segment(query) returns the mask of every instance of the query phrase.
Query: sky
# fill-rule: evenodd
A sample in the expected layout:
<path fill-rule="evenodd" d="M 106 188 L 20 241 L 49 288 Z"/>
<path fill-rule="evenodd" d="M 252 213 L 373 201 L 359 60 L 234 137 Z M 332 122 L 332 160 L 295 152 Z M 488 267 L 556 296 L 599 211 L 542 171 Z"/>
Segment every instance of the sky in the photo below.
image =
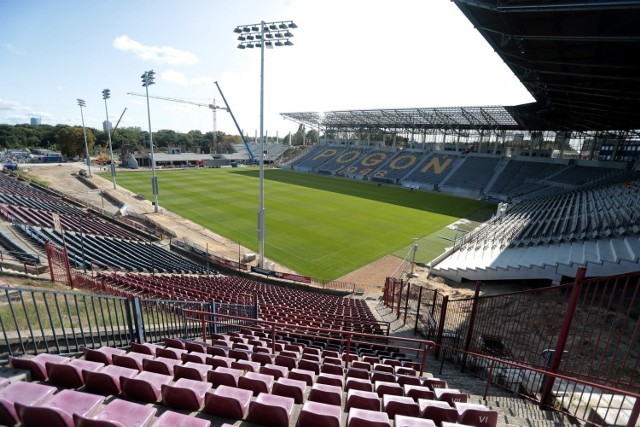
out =
<path fill-rule="evenodd" d="M 298 28 L 291 30 L 293 46 L 264 51 L 264 131 L 270 136 L 283 136 L 298 129 L 298 124 L 279 115 L 286 112 L 320 112 L 340 110 L 498 105 L 516 105 L 534 100 L 451 0 L 158 0 L 154 1 L 0 0 L 0 124 L 28 123 L 35 116 L 44 124 L 82 125 L 77 99 L 85 99 L 84 119 L 87 126 L 101 129 L 106 116 L 102 90 L 108 87 L 112 96 L 107 102 L 109 119 L 114 125 L 122 114 L 121 127 L 149 128 L 145 98 L 127 94 L 144 92 L 140 75 L 149 70 L 155 71 L 155 84 L 149 87 L 150 96 L 168 97 L 199 104 L 225 105 L 213 82 L 219 84 L 242 131 L 252 139 L 260 128 L 260 49 L 237 49 L 235 26 L 292 20 Z M 169 129 L 180 132 L 213 130 L 215 117 L 216 130 L 238 135 L 229 113 L 191 104 L 150 98 L 151 130 Z"/>

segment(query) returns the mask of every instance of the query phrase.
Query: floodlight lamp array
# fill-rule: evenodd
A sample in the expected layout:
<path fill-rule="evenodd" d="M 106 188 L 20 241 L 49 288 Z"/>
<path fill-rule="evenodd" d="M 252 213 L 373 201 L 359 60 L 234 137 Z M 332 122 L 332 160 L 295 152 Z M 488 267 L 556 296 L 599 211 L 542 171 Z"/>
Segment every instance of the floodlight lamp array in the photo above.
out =
<path fill-rule="evenodd" d="M 291 39 L 295 35 L 289 30 L 298 28 L 296 24 L 292 21 L 279 21 L 275 22 L 247 25 L 239 25 L 232 31 L 238 35 L 237 39 L 239 42 L 237 49 L 246 49 L 259 48 L 263 47 L 263 42 L 265 48 L 271 49 L 274 47 L 289 46 L 293 46 Z M 274 38 L 277 41 L 273 42 Z"/>

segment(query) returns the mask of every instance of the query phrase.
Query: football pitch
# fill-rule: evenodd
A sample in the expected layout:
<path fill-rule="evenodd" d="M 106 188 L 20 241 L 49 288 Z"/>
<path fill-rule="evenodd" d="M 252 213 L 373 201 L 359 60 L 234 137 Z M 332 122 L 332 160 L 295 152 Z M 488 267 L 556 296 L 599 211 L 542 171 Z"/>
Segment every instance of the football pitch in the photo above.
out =
<path fill-rule="evenodd" d="M 428 262 L 452 242 L 434 237 L 448 225 L 461 218 L 467 218 L 478 221 L 486 220 L 495 209 L 490 203 L 386 185 L 275 169 L 266 169 L 264 182 L 266 227 L 265 242 L 265 257 L 303 274 L 322 279 L 334 279 L 391 253 L 404 257 L 408 254 L 415 238 L 420 238 L 416 261 Z M 160 207 L 171 211 L 244 246 L 258 253 L 257 216 L 259 204 L 259 170 L 254 168 L 157 170 Z M 150 171 L 118 171 L 117 183 L 135 193 L 144 195 L 148 200 L 153 200 Z"/>

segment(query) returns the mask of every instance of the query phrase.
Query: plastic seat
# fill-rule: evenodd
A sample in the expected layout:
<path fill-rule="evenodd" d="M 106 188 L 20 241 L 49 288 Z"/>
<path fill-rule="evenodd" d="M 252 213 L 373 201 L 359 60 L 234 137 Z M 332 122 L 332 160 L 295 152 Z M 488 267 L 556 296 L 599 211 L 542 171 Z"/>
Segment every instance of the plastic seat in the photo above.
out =
<path fill-rule="evenodd" d="M 173 348 L 180 349 L 184 350 L 186 345 L 187 340 L 180 339 L 176 338 L 165 338 L 165 347 L 168 348 Z"/>
<path fill-rule="evenodd" d="M 289 427 L 294 405 L 294 400 L 288 397 L 273 395 L 264 393 L 260 393 L 254 401 L 250 402 L 248 411 L 247 420 L 270 427 Z"/>
<path fill-rule="evenodd" d="M 190 341 L 189 341 L 185 343 L 185 349 L 190 352 L 208 353 L 207 352 L 207 348 L 211 346 L 210 345 L 205 343 Z"/>
<path fill-rule="evenodd" d="M 231 348 L 231 347 L 224 345 L 226 346 L 220 345 L 212 345 L 207 348 L 207 354 L 208 354 L 212 356 L 218 356 L 227 357 L 228 353 Z"/>
<path fill-rule="evenodd" d="M 9 356 L 9 359 L 11 366 L 17 369 L 29 370 L 31 374 L 31 380 L 36 381 L 46 381 L 48 377 L 45 364 L 48 362 L 61 364 L 64 363 L 69 363 L 72 359 L 68 357 L 44 353 L 43 353 L 31 358 Z"/>
<path fill-rule="evenodd" d="M 273 376 L 276 380 L 281 377 L 286 377 L 288 370 L 286 367 L 276 365 L 272 364 L 268 364 L 260 367 L 259 373 L 267 375 Z"/>
<path fill-rule="evenodd" d="M 19 381 L 8 385 L 0 390 L 0 425 L 13 425 L 19 422 L 18 416 L 16 412 L 14 404 L 19 403 L 25 406 L 29 406 L 39 404 L 50 398 L 57 390 L 55 387 L 42 384 Z"/>
<path fill-rule="evenodd" d="M 296 404 L 302 404 L 304 399 L 304 394 L 306 387 L 306 383 L 303 381 L 287 378 L 281 377 L 276 380 L 273 385 L 272 390 L 272 394 L 276 395 L 285 396 L 293 398 Z"/>
<path fill-rule="evenodd" d="M 186 378 L 198 381 L 205 381 L 207 377 L 207 372 L 211 370 L 211 366 L 207 364 L 203 364 L 191 362 L 187 362 L 182 365 L 174 365 L 174 379 L 177 380 L 181 378 Z"/>
<path fill-rule="evenodd" d="M 313 386 L 315 376 L 313 371 L 304 370 L 304 369 L 295 368 L 290 370 L 287 376 L 288 378 L 303 381 L 309 386 Z"/>
<path fill-rule="evenodd" d="M 150 355 L 155 357 L 158 349 L 162 349 L 163 347 L 159 345 L 150 343 L 131 343 L 130 351 Z"/>
<path fill-rule="evenodd" d="M 212 392 L 208 392 L 205 396 L 204 411 L 210 414 L 221 417 L 235 419 L 242 419 L 246 417 L 253 393 L 249 390 L 221 385 Z"/>
<path fill-rule="evenodd" d="M 485 405 L 456 402 L 455 407 L 458 413 L 458 417 L 457 422 L 463 424 L 468 424 L 477 427 L 496 427 L 498 416 L 497 412 L 484 406 Z"/>
<path fill-rule="evenodd" d="M 275 356 L 271 354 L 258 352 L 259 353 L 253 352 L 251 358 L 252 361 L 258 363 L 262 366 L 266 365 L 267 364 L 272 364 L 275 360 Z"/>
<path fill-rule="evenodd" d="M 320 373 L 316 378 L 316 384 L 324 384 L 339 387 L 342 389 L 344 388 L 344 381 L 342 376 L 338 375 L 328 374 L 324 373 Z"/>
<path fill-rule="evenodd" d="M 132 369 L 136 369 L 139 371 L 143 371 L 143 365 L 142 363 L 144 359 L 151 359 L 154 357 L 148 354 L 133 352 L 129 352 L 123 355 L 113 355 L 113 364 L 119 366 L 126 367 Z"/>
<path fill-rule="evenodd" d="M 448 388 L 447 382 L 444 380 L 442 380 L 434 378 L 425 378 L 423 381 L 423 385 L 424 385 L 434 390 L 437 388 Z"/>
<path fill-rule="evenodd" d="M 368 380 L 361 379 L 357 378 L 349 378 L 346 380 L 345 389 L 346 391 L 355 390 L 369 391 L 373 391 L 373 384 Z"/>
<path fill-rule="evenodd" d="M 327 364 L 326 362 L 321 365 L 320 370 L 321 373 L 325 373 L 334 375 L 338 375 L 340 376 L 344 375 L 344 371 L 341 365 L 328 363 Z"/>
<path fill-rule="evenodd" d="M 259 372 L 261 366 L 260 363 L 246 360 L 237 360 L 231 364 L 231 368 L 249 372 Z"/>
<path fill-rule="evenodd" d="M 95 410 L 103 401 L 104 397 L 92 394 L 79 392 L 74 390 L 63 390 L 39 405 L 24 405 L 19 402 L 15 402 L 15 408 L 23 427 L 74 427 L 74 422 L 72 414 L 77 414 L 81 416 L 85 416 Z"/>
<path fill-rule="evenodd" d="M 241 377 L 244 372 L 242 370 L 230 368 L 219 366 L 214 369 L 207 372 L 207 381 L 211 383 L 214 387 L 218 387 L 223 385 L 231 387 L 237 387 L 239 377 Z"/>
<path fill-rule="evenodd" d="M 378 381 L 374 383 L 374 391 L 381 397 L 386 394 L 389 394 L 399 396 L 403 396 L 404 394 L 403 388 L 395 382 Z"/>
<path fill-rule="evenodd" d="M 237 360 L 241 360 L 250 361 L 252 357 L 252 352 L 247 351 L 241 349 L 233 348 L 228 351 L 228 357 L 233 358 Z"/>
<path fill-rule="evenodd" d="M 419 377 L 407 375 L 396 375 L 396 380 L 395 380 L 399 385 L 403 386 L 408 385 L 423 386 L 423 382 L 422 381 Z"/>
<path fill-rule="evenodd" d="M 51 384 L 71 388 L 78 388 L 84 385 L 83 371 L 98 371 L 104 367 L 103 363 L 94 362 L 81 359 L 74 359 L 67 363 L 46 362 L 47 374 L 49 378 L 48 380 Z"/>
<path fill-rule="evenodd" d="M 212 383 L 193 380 L 185 378 L 180 378 L 173 384 L 168 383 L 161 386 L 161 394 L 163 404 L 176 409 L 195 411 L 199 410 L 203 405 L 205 393 L 211 389 Z"/>
<path fill-rule="evenodd" d="M 236 360 L 228 357 L 222 356 L 217 355 L 212 357 L 207 357 L 206 362 L 206 364 L 213 366 L 211 367 L 216 367 L 221 366 L 231 368 L 232 362 L 233 364 Z"/>
<path fill-rule="evenodd" d="M 396 415 L 394 419 L 394 427 L 437 427 L 433 420 L 416 417 L 412 417 L 401 415 Z"/>
<path fill-rule="evenodd" d="M 273 387 L 274 379 L 272 376 L 253 372 L 247 372 L 246 374 L 238 379 L 238 387 L 252 391 L 254 396 L 256 396 L 260 393 L 271 393 L 272 387 Z"/>
<path fill-rule="evenodd" d="M 274 362 L 275 365 L 283 366 L 289 369 L 289 370 L 293 369 L 297 367 L 297 360 L 294 358 L 285 356 L 277 355 Z"/>
<path fill-rule="evenodd" d="M 160 399 L 161 393 L 161 385 L 170 383 L 173 380 L 171 376 L 164 375 L 146 371 L 141 371 L 134 378 L 120 377 L 120 382 L 122 393 L 127 398 L 140 401 L 155 403 Z"/>
<path fill-rule="evenodd" d="M 345 407 L 346 411 L 352 408 L 366 409 L 367 410 L 380 411 L 381 407 L 381 400 L 377 393 L 370 391 L 365 391 L 354 389 L 348 391 L 347 396 L 347 401 Z"/>
<path fill-rule="evenodd" d="M 180 355 L 180 358 L 183 363 L 190 362 L 205 364 L 209 356 L 207 354 L 203 353 L 193 352 L 189 353 L 185 352 Z"/>
<path fill-rule="evenodd" d="M 158 348 L 156 351 L 156 358 L 161 357 L 171 359 L 182 360 L 180 356 L 188 351 L 184 349 L 175 348 L 171 347 L 167 347 L 165 348 Z"/>
<path fill-rule="evenodd" d="M 120 377 L 132 378 L 139 374 L 137 370 L 114 365 L 108 365 L 98 371 L 93 371 L 83 370 L 82 373 L 86 390 L 93 393 L 104 395 L 115 395 L 120 394 L 121 390 L 120 381 Z"/>
<path fill-rule="evenodd" d="M 156 412 L 156 408 L 135 403 L 120 399 L 112 401 L 105 406 L 97 413 L 91 416 L 84 416 L 74 413 L 73 418 L 76 427 L 126 427 L 143 426 L 147 425 L 154 416 Z"/>
<path fill-rule="evenodd" d="M 347 421 L 347 427 L 390 427 L 391 425 L 388 415 L 384 412 L 374 411 L 356 408 L 351 408 L 349 411 Z"/>
<path fill-rule="evenodd" d="M 336 405 L 320 403 L 315 401 L 306 401 L 303 406 L 298 417 L 297 425 L 301 427 L 340 427 L 342 414 L 341 407 Z"/>
<path fill-rule="evenodd" d="M 466 403 L 468 398 L 467 394 L 461 392 L 457 389 L 450 389 L 446 388 L 444 389 L 435 389 L 434 392 L 437 400 L 444 401 L 448 403 L 452 408 L 456 402 Z"/>
<path fill-rule="evenodd" d="M 377 371 L 373 370 L 370 378 L 373 383 L 380 381 L 396 383 L 396 377 L 394 374 L 386 372 L 381 371 Z"/>
<path fill-rule="evenodd" d="M 323 384 L 319 383 L 315 383 L 312 387 L 309 394 L 308 400 L 321 403 L 332 405 L 342 406 L 342 390 L 340 387 Z"/>
<path fill-rule="evenodd" d="M 210 427 L 212 423 L 208 420 L 171 411 L 166 411 L 153 423 L 152 427 Z"/>
<path fill-rule="evenodd" d="M 381 372 L 385 372 L 393 374 L 394 372 L 394 366 L 389 365 L 387 364 L 379 363 L 375 363 L 373 366 L 373 370 Z"/>
<path fill-rule="evenodd" d="M 106 346 L 104 346 L 97 349 L 84 348 L 84 360 L 101 363 L 105 365 L 110 365 L 113 363 L 112 358 L 113 354 L 121 355 L 126 354 L 126 351 L 122 349 Z"/>
<path fill-rule="evenodd" d="M 413 398 L 416 402 L 421 399 L 435 400 L 435 394 L 429 387 L 407 384 L 403 385 L 404 395 Z"/>
<path fill-rule="evenodd" d="M 412 397 L 389 395 L 387 394 L 382 397 L 383 401 L 383 411 L 387 413 L 392 420 L 397 414 L 413 417 L 419 417 L 420 413 L 420 409 L 418 403 L 414 401 Z"/>
<path fill-rule="evenodd" d="M 144 359 L 142 363 L 143 369 L 145 371 L 153 372 L 165 375 L 174 376 L 174 366 L 183 364 L 180 360 L 164 358 L 165 357 L 157 357 L 154 359 Z"/>
<path fill-rule="evenodd" d="M 458 413 L 456 409 L 451 407 L 447 402 L 437 400 L 419 399 L 418 403 L 420 410 L 420 418 L 427 418 L 433 420 L 438 425 L 445 421 L 456 422 L 458 417 Z"/>

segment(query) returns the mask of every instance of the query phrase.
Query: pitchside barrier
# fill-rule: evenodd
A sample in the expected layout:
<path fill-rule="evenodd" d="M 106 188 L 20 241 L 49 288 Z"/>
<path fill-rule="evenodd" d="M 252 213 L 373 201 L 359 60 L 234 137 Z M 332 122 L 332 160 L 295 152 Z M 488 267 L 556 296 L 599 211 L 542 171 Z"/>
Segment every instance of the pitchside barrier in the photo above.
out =
<path fill-rule="evenodd" d="M 453 361 L 462 369 L 544 402 L 559 391 L 552 381 L 541 384 L 541 377 L 504 365 L 497 365 L 490 369 L 490 357 L 560 374 L 575 379 L 571 387 L 587 382 L 635 393 L 640 392 L 640 366 L 638 361 L 640 325 L 640 272 L 610 277 L 585 279 L 586 269 L 580 268 L 573 283 L 499 295 L 481 296 L 482 283 L 478 281 L 473 298 L 455 299 L 404 281 L 391 278 L 386 281 L 383 299 L 386 306 L 392 309 L 405 324 L 413 324 L 416 333 L 434 340 L 437 346 L 436 357 Z"/>
<path fill-rule="evenodd" d="M 248 319 L 258 318 L 258 307 L 256 303 L 247 305 L 214 302 L 182 301 L 136 298 L 108 295 L 26 289 L 9 286 L 0 288 L 0 327 L 2 334 L 0 341 L 0 363 L 8 362 L 8 356 L 35 355 L 41 353 L 64 354 L 79 354 L 86 348 L 95 349 L 105 345 L 122 348 L 129 347 L 132 342 L 163 342 L 165 338 L 193 339 L 202 335 L 201 322 L 188 319 L 186 313 L 190 310 L 206 311 L 211 314 L 232 315 Z M 84 276 L 76 285 L 99 291 L 100 283 Z M 238 328 L 247 324 L 244 320 L 226 326 Z M 219 333 L 225 333 L 225 329 L 221 329 Z"/>

